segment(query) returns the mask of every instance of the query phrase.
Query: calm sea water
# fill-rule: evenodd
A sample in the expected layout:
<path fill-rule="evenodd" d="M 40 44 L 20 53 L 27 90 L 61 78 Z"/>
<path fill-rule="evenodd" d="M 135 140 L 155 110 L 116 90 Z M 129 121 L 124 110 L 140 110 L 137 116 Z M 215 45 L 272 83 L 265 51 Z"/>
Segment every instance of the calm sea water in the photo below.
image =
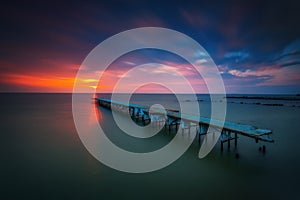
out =
<path fill-rule="evenodd" d="M 75 128 L 72 116 L 71 102 L 72 98 L 71 94 L 0 94 L 1 115 L 1 180 L 0 195 L 1 199 L 22 199 L 26 198 L 35 199 L 117 199 L 208 199 L 299 199 L 300 173 L 300 110 L 298 101 L 276 100 L 284 106 L 268 106 L 262 105 L 266 101 L 271 102 L 275 100 L 256 99 L 228 99 L 226 120 L 252 125 L 273 130 L 274 144 L 266 144 L 267 148 L 266 155 L 257 150 L 261 144 L 256 144 L 252 139 L 240 137 L 237 149 L 232 148 L 221 153 L 219 142 L 211 153 L 203 159 L 198 159 L 199 144 L 195 141 L 182 157 L 167 167 L 155 172 L 143 174 L 131 174 L 120 172 L 105 166 L 92 157 L 81 143 Z M 161 134 L 150 141 L 135 140 L 120 131 L 114 122 L 110 111 L 103 108 L 97 108 L 100 117 L 96 120 L 103 126 L 109 138 L 123 148 L 138 151 L 147 151 L 164 146 L 173 136 Z M 171 109 L 178 109 L 178 103 L 173 95 L 137 95 L 132 98 L 132 102 L 148 105 L 158 102 Z M 198 95 L 200 110 L 204 116 L 210 113 L 209 95 Z M 239 159 L 234 158 L 236 153 L 240 155 Z M 185 103 L 190 103 L 187 95 Z"/>

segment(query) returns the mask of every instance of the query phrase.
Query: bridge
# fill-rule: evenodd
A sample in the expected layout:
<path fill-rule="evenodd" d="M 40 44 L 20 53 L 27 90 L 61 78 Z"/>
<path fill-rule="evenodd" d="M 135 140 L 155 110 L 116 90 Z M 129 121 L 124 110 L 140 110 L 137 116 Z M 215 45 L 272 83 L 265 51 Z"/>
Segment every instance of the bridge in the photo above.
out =
<path fill-rule="evenodd" d="M 191 131 L 191 127 L 195 127 L 198 139 L 199 145 L 201 141 L 201 136 L 208 134 L 208 128 L 209 126 L 221 131 L 220 141 L 221 143 L 221 151 L 223 151 L 223 146 L 226 142 L 229 150 L 231 144 L 231 140 L 235 140 L 234 141 L 235 148 L 237 146 L 238 136 L 239 135 L 251 138 L 257 143 L 260 141 L 265 142 L 273 143 L 274 141 L 270 136 L 272 133 L 272 131 L 267 129 L 262 129 L 249 125 L 225 121 L 225 122 L 215 119 L 211 119 L 206 117 L 198 116 L 191 115 L 182 113 L 176 110 L 164 110 L 157 108 L 135 104 L 127 103 L 108 99 L 100 98 L 95 98 L 95 99 L 99 106 L 115 110 L 122 113 L 129 113 L 132 119 L 144 125 L 146 125 L 152 122 L 155 124 L 164 124 L 165 130 L 166 128 L 170 132 L 175 129 L 176 133 L 180 127 L 183 134 L 185 130 Z M 265 152 L 266 148 L 263 144 L 262 151 Z"/>

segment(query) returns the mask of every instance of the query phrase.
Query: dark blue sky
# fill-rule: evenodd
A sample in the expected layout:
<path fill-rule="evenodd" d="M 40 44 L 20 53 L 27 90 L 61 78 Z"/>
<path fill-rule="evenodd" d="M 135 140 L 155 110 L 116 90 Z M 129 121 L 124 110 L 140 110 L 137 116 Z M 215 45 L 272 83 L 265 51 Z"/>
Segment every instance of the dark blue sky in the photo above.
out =
<path fill-rule="evenodd" d="M 113 35 L 128 29 L 147 26 L 156 26 L 174 29 L 188 35 L 196 40 L 206 49 L 217 65 L 222 73 L 227 91 L 231 93 L 300 93 L 300 29 L 299 25 L 300 13 L 300 4 L 296 1 L 175 1 L 139 1 L 69 2 L 37 1 L 23 2 L 14 1 L 1 5 L 0 20 L 1 25 L 0 84 L 0 91 L 4 92 L 23 91 L 71 91 L 72 79 L 76 74 L 77 69 L 87 54 L 100 42 Z"/>

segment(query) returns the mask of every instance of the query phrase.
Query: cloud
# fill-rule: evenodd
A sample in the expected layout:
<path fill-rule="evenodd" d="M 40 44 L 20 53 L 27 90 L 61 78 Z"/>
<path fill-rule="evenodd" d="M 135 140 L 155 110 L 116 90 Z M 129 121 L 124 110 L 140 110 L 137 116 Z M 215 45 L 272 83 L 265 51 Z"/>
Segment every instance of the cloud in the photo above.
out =
<path fill-rule="evenodd" d="M 199 65 L 209 62 L 208 61 L 208 60 L 203 58 L 201 59 L 199 59 L 194 62 Z"/>
<path fill-rule="evenodd" d="M 197 59 L 202 59 L 210 57 L 209 56 L 205 51 L 199 50 L 195 52 L 194 55 Z"/>
<path fill-rule="evenodd" d="M 220 72 L 220 74 L 224 74 L 228 72 L 228 67 L 227 66 L 219 65 L 217 67 Z"/>
<path fill-rule="evenodd" d="M 294 41 L 287 46 L 282 52 L 281 56 L 292 55 L 299 54 L 300 52 L 300 39 L 297 39 L 299 40 Z"/>
<path fill-rule="evenodd" d="M 227 52 L 224 56 L 224 58 L 233 59 L 236 61 L 234 62 L 240 62 L 245 60 L 249 58 L 250 56 L 250 54 L 246 52 L 242 51 L 235 51 L 231 52 Z"/>
<path fill-rule="evenodd" d="M 253 70 L 248 69 L 244 71 L 236 70 L 229 70 L 228 73 L 234 76 L 241 77 L 256 76 L 264 76 L 265 74 L 258 73 L 257 71 L 253 71 Z"/>
<path fill-rule="evenodd" d="M 280 68 L 273 70 L 266 71 L 265 73 L 269 73 L 270 76 L 272 76 L 272 78 L 258 85 L 278 85 L 276 86 L 283 85 L 299 85 L 300 83 L 300 65 L 298 64 L 299 65 L 294 65 L 286 67 Z"/>
<path fill-rule="evenodd" d="M 291 43 L 283 49 L 281 53 L 280 54 L 279 52 L 277 57 L 275 57 L 274 62 L 275 63 L 281 67 L 291 66 L 294 65 L 298 65 L 300 62 L 300 40 L 297 40 Z"/>
<path fill-rule="evenodd" d="M 128 61 L 124 61 L 122 62 L 126 65 L 132 66 L 137 65 L 133 62 Z"/>
<path fill-rule="evenodd" d="M 148 72 L 148 73 L 153 75 L 160 74 L 165 74 L 173 76 L 179 76 L 179 75 L 175 67 L 170 66 L 162 64 L 156 63 L 150 63 L 152 64 L 147 64 L 147 67 L 144 66 L 138 67 L 139 70 L 144 72 Z M 150 68 L 148 67 L 151 67 L 151 70 L 149 70 Z"/>
<path fill-rule="evenodd" d="M 282 68 L 273 66 L 261 68 L 257 70 L 254 70 L 248 69 L 244 71 L 236 70 L 229 70 L 228 73 L 236 77 L 243 78 L 250 78 L 253 80 L 257 80 L 256 85 L 255 83 L 256 86 L 277 85 L 299 85 L 300 83 L 300 64 Z M 243 82 L 243 79 L 239 79 L 239 82 Z"/>

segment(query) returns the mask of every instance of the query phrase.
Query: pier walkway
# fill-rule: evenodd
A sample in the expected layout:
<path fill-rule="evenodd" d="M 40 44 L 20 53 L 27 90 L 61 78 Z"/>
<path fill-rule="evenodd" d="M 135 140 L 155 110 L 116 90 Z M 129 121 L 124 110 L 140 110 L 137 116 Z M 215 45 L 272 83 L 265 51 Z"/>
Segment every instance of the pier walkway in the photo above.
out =
<path fill-rule="evenodd" d="M 171 110 L 151 109 L 150 111 L 150 107 L 136 104 L 128 104 L 123 102 L 100 98 L 95 99 L 99 106 L 107 108 L 116 110 L 116 111 L 125 113 L 129 112 L 131 118 L 137 122 L 141 122 L 145 125 L 151 122 L 159 123 L 160 124 L 164 124 L 165 128 L 170 132 L 174 129 L 177 131 L 179 127 L 181 128 L 183 133 L 186 130 L 190 131 L 191 127 L 195 127 L 197 134 L 199 144 L 201 141 L 201 136 L 207 134 L 209 125 L 210 126 L 220 131 L 221 131 L 220 141 L 221 143 L 221 150 L 223 150 L 223 144 L 227 142 L 228 148 L 230 148 L 230 141 L 234 139 L 234 145 L 237 146 L 238 135 L 246 136 L 247 137 L 252 138 L 257 142 L 262 141 L 271 143 L 275 141 L 269 136 L 273 133 L 271 130 L 256 128 L 254 126 L 225 121 L 223 124 L 221 120 L 212 119 L 200 116 L 196 116 L 185 114 L 175 110 Z M 265 151 L 265 146 L 263 146 L 263 151 Z"/>

